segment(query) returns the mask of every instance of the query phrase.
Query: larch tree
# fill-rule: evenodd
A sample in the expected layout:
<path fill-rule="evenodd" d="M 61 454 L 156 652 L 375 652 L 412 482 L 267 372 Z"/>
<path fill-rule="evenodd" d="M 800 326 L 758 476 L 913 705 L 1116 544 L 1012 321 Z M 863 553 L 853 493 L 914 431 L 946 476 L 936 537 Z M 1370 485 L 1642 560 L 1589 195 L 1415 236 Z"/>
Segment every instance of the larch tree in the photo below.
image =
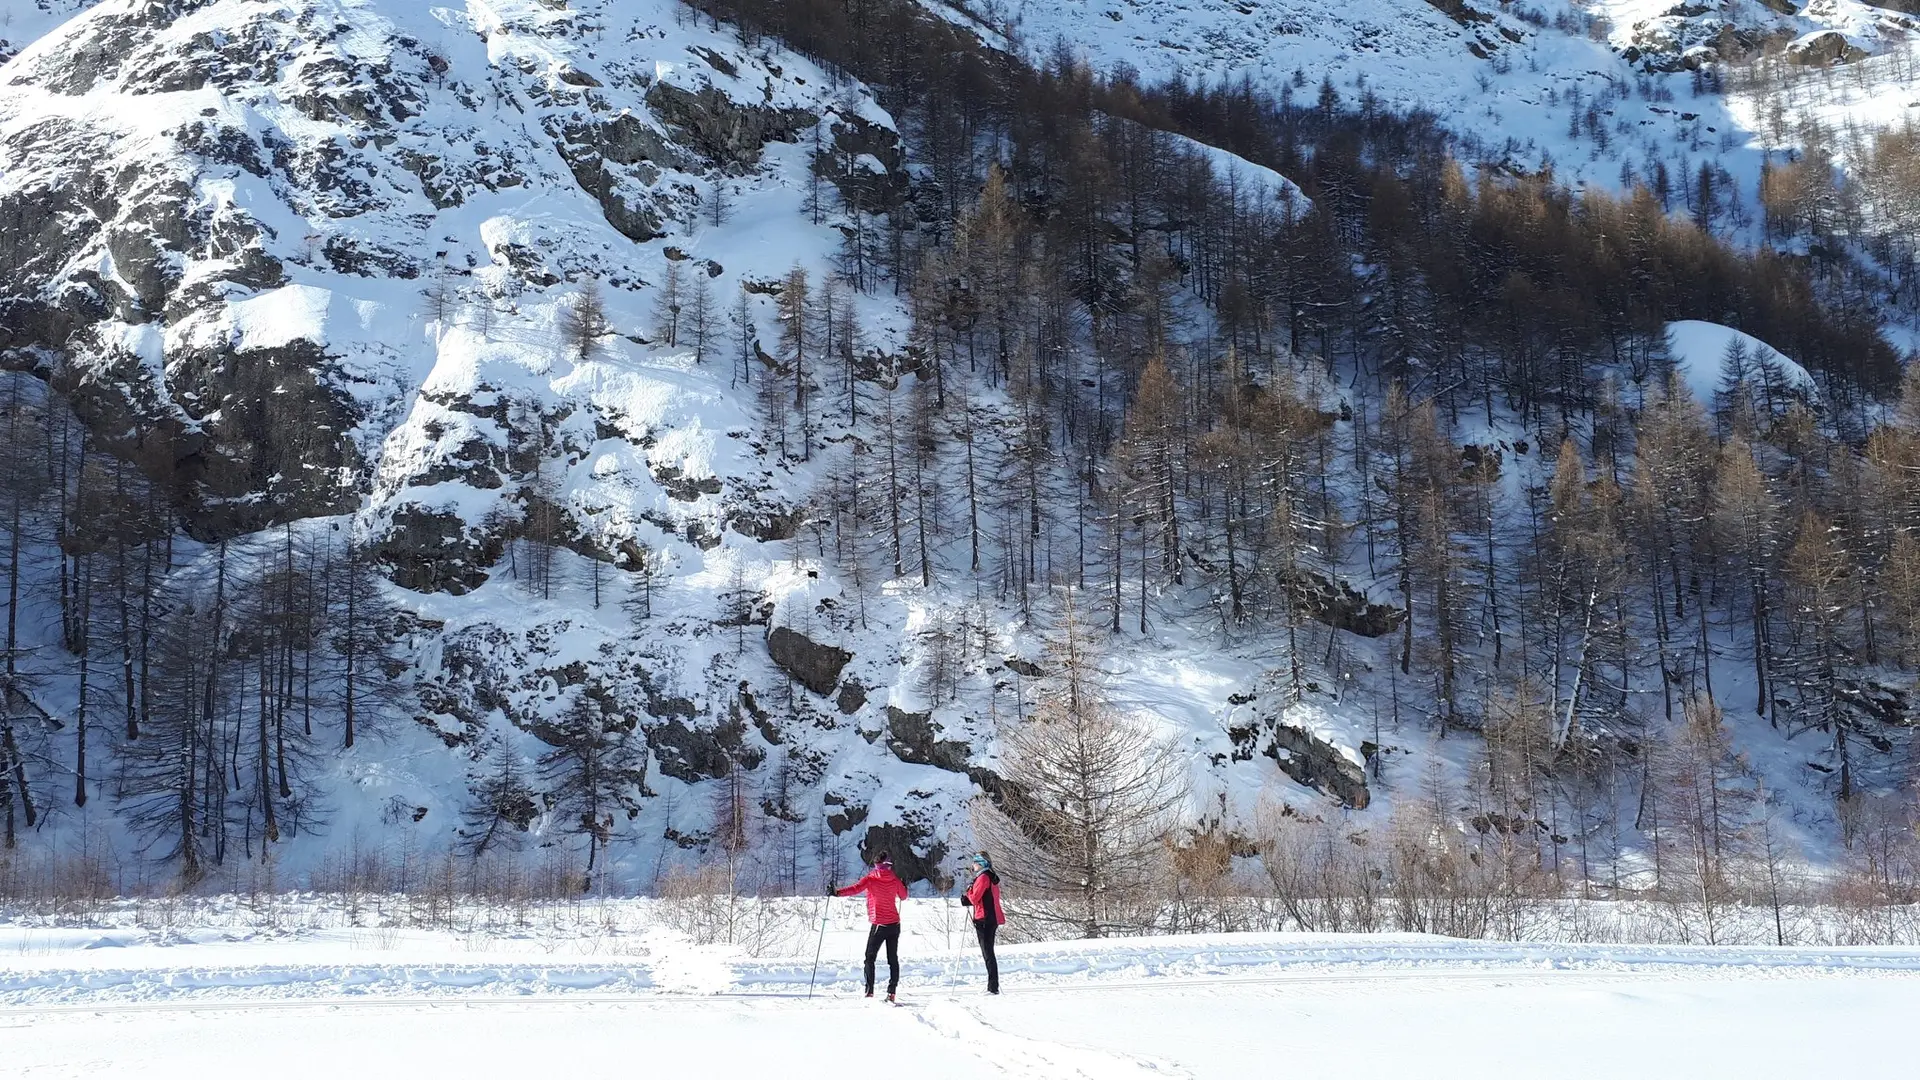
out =
<path fill-rule="evenodd" d="M 1184 582 L 1181 531 L 1182 521 L 1181 494 L 1186 455 L 1183 429 L 1181 392 L 1162 355 L 1153 355 L 1142 370 L 1132 405 L 1127 415 L 1119 453 L 1126 460 L 1138 512 L 1151 522 L 1160 542 L 1158 559 L 1163 577 L 1176 585 Z"/>
<path fill-rule="evenodd" d="M 798 426 L 799 460 L 810 460 L 814 428 L 812 399 L 814 358 L 814 317 L 809 276 L 803 267 L 795 266 L 785 275 L 777 301 L 778 318 L 780 323 L 779 356 L 786 378 L 791 382 L 792 412 Z"/>
<path fill-rule="evenodd" d="M 1769 716 L 1773 693 L 1772 665 L 1776 650 L 1773 640 L 1775 570 L 1780 540 L 1777 502 L 1747 443 L 1736 436 L 1721 446 L 1712 495 L 1713 546 L 1728 569 L 1735 588 L 1744 599 L 1754 674 L 1756 715 Z"/>
<path fill-rule="evenodd" d="M 686 302 L 685 326 L 694 351 L 694 359 L 697 364 L 704 363 L 715 347 L 719 312 L 710 276 L 704 270 L 695 274 Z"/>
<path fill-rule="evenodd" d="M 525 777 L 517 755 L 503 742 L 496 747 L 490 766 L 470 782 L 468 802 L 462 813 L 460 848 L 465 854 L 477 859 L 498 848 L 514 849 L 539 813 L 539 793 Z"/>
<path fill-rule="evenodd" d="M 1788 697 L 1787 728 L 1790 736 L 1817 729 L 1828 737 L 1828 767 L 1836 780 L 1836 798 L 1843 804 L 1852 800 L 1855 789 L 1849 731 L 1855 720 L 1847 700 L 1846 679 L 1852 674 L 1853 620 L 1847 579 L 1855 570 L 1848 552 L 1838 543 L 1831 523 L 1816 513 L 1806 512 L 1798 523 L 1795 540 L 1785 559 L 1786 594 L 1792 616 L 1787 622 L 1791 633 L 1783 656 L 1777 660 L 1773 684 Z"/>
<path fill-rule="evenodd" d="M 1712 568 L 1704 553 L 1710 536 L 1713 445 L 1704 412 L 1680 378 L 1674 374 L 1663 389 L 1650 394 L 1639 423 L 1633 503 L 1639 521 L 1640 553 L 1651 576 L 1655 638 L 1663 664 L 1690 654 L 1697 684 L 1712 695 L 1712 639 L 1707 598 L 1690 596 Z M 1670 693 L 1665 707 L 1669 719 L 1674 714 Z"/>
<path fill-rule="evenodd" d="M 609 711 L 609 704 L 583 688 L 553 725 L 536 732 L 550 747 L 538 760 L 550 811 L 559 827 L 586 839 L 587 852 L 582 891 L 593 891 L 595 874 L 605 849 L 613 839 L 617 818 L 637 811 L 633 799 L 644 779 L 644 740 L 635 736 L 637 725 L 631 718 Z"/>
<path fill-rule="evenodd" d="M 653 302 L 654 337 L 670 348 L 678 347 L 683 315 L 689 304 L 689 290 L 686 280 L 686 273 L 680 260 L 669 257 Z"/>
<path fill-rule="evenodd" d="M 563 355 L 576 362 L 585 362 L 596 354 L 610 329 L 604 294 L 597 280 L 589 278 L 582 286 L 560 309 L 558 326 Z"/>
<path fill-rule="evenodd" d="M 1182 821 L 1188 792 L 1186 763 L 1173 744 L 1156 737 L 1144 723 L 1108 705 L 1090 675 L 1093 661 L 1090 632 L 1068 597 L 1052 653 L 1055 684 L 1028 720 L 1000 732 L 1002 793 L 997 805 L 975 801 L 975 834 L 995 853 L 996 863 L 1012 884 L 1034 896 L 1058 899 L 1066 904 L 1038 917 L 1059 919 L 1090 938 L 1142 927 L 1142 917 L 1164 880 L 1169 838 Z"/>

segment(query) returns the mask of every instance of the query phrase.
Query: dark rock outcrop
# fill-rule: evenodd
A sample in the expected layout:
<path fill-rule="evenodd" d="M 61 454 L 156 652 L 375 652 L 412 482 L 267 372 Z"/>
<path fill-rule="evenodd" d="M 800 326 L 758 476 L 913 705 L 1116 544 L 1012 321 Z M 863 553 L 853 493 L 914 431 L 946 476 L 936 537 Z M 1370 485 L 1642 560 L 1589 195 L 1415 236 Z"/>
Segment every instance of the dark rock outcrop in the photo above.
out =
<path fill-rule="evenodd" d="M 1783 55 L 1789 63 L 1804 66 L 1831 66 L 1850 63 L 1866 58 L 1869 54 L 1847 40 L 1844 34 L 1835 29 L 1806 36 L 1790 44 Z"/>
<path fill-rule="evenodd" d="M 1345 806 L 1362 810 L 1371 803 L 1365 769 L 1336 747 L 1282 716 L 1264 715 L 1250 723 L 1228 729 L 1236 760 L 1249 761 L 1259 754 L 1273 759 L 1281 770 L 1297 782 L 1336 798 Z M 1246 695 L 1243 704 L 1257 700 L 1251 695 Z M 1369 745 L 1362 748 L 1370 752 L 1378 752 Z"/>
<path fill-rule="evenodd" d="M 693 91 L 661 81 L 647 91 L 645 103 L 673 134 L 675 141 L 714 161 L 738 169 L 756 164 L 766 143 L 771 141 L 794 142 L 799 132 L 815 123 L 818 117 L 801 109 L 788 110 L 742 104 L 712 85 Z"/>
<path fill-rule="evenodd" d="M 499 560 L 507 538 L 499 533 L 475 529 L 454 513 L 410 504 L 395 509 L 374 547 L 375 557 L 386 566 L 395 584 L 419 592 L 446 592 L 459 596 L 481 586 L 489 577 L 489 568 Z"/>
<path fill-rule="evenodd" d="M 865 706 L 868 696 L 866 688 L 859 683 L 850 679 L 841 685 L 836 701 L 836 706 L 842 714 L 851 716 Z"/>
<path fill-rule="evenodd" d="M 910 764 L 928 765 L 953 772 L 968 773 L 974 748 L 966 741 L 941 739 L 930 714 L 907 712 L 888 704 L 885 711 L 887 718 L 887 745 L 897 758 Z"/>
<path fill-rule="evenodd" d="M 1373 602 L 1363 593 L 1344 582 L 1313 571 L 1303 571 L 1298 582 L 1298 593 L 1304 613 L 1323 624 L 1361 636 L 1373 638 L 1382 637 L 1398 628 L 1404 620 L 1405 612 L 1400 608 Z"/>
<path fill-rule="evenodd" d="M 857 115 L 836 115 L 829 121 L 832 143 L 816 154 L 812 163 L 814 171 L 834 185 L 845 205 L 876 213 L 891 211 L 905 202 L 909 189 L 909 182 L 905 170 L 905 150 L 897 133 Z"/>
<path fill-rule="evenodd" d="M 723 488 L 721 479 L 715 476 L 688 477 L 679 466 L 665 463 L 653 465 L 653 477 L 670 498 L 684 502 L 696 502 L 705 495 L 719 495 Z"/>
<path fill-rule="evenodd" d="M 646 740 L 662 774 L 689 783 L 726 776 L 734 764 L 750 769 L 757 767 L 764 759 L 764 751 L 743 745 L 743 725 L 737 722 L 701 727 L 675 718 L 645 725 Z"/>
<path fill-rule="evenodd" d="M 829 791 L 823 797 L 823 806 L 827 812 L 826 823 L 834 836 L 842 835 L 865 822 L 869 812 L 866 805 L 839 792 Z"/>
<path fill-rule="evenodd" d="M 1468 26 L 1492 22 L 1494 17 L 1469 5 L 1463 0 L 1426 0 L 1430 5 L 1461 25 Z"/>
<path fill-rule="evenodd" d="M 1276 761 L 1281 770 L 1298 782 L 1339 799 L 1343 805 L 1355 809 L 1365 809 L 1371 801 L 1364 768 L 1353 762 L 1334 747 L 1304 730 L 1276 722 L 1270 732 L 1270 742 L 1265 752 Z"/>
<path fill-rule="evenodd" d="M 763 542 L 772 542 L 793 539 L 805 517 L 803 511 L 773 502 L 760 493 L 746 492 L 735 498 L 729 497 L 724 512 L 724 525 L 738 534 Z"/>
<path fill-rule="evenodd" d="M 839 681 L 841 672 L 853 657 L 851 653 L 835 646 L 823 645 L 788 627 L 780 626 L 770 630 L 767 637 L 768 652 L 774 662 L 813 693 L 823 696 L 830 695 Z"/>
<path fill-rule="evenodd" d="M 909 825 L 895 824 L 879 824 L 868 827 L 860 846 L 863 861 L 869 863 L 882 852 L 888 854 L 892 861 L 894 871 L 906 884 L 929 880 L 939 891 L 951 887 L 952 877 L 943 867 L 948 851 L 944 841 L 933 838 L 929 831 Z"/>

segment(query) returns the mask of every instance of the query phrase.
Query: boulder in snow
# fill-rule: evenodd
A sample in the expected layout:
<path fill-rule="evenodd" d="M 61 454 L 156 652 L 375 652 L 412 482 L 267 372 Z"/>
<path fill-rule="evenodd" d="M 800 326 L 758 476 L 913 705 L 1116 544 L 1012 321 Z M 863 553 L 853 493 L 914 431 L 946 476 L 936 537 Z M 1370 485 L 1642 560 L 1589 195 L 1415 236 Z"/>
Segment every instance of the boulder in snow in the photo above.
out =
<path fill-rule="evenodd" d="M 913 764 L 931 765 L 952 772 L 968 772 L 973 747 L 965 741 L 940 738 L 940 732 L 930 713 L 907 712 L 889 704 L 886 708 L 888 747 L 900 760 Z"/>
<path fill-rule="evenodd" d="M 768 653 L 777 665 L 817 695 L 828 696 L 838 683 L 841 672 L 853 658 L 851 653 L 838 647 L 820 644 L 795 630 L 782 626 L 772 628 L 767 637 Z"/>
<path fill-rule="evenodd" d="M 1785 52 L 1785 59 L 1790 63 L 1803 66 L 1829 66 L 1854 62 L 1866 58 L 1868 52 L 1849 41 L 1845 35 L 1835 29 L 1806 34 L 1790 43 Z"/>

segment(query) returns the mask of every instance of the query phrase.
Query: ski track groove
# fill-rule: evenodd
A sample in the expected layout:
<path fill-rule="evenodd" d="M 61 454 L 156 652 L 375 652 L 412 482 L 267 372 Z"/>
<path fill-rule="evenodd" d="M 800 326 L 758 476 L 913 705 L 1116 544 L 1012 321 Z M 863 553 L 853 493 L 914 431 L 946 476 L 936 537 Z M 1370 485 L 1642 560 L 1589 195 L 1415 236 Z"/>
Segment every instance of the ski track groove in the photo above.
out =
<path fill-rule="evenodd" d="M 1173 991 L 1268 986 L 1384 982 L 1528 982 L 1567 979 L 1614 982 L 1734 977 L 1759 973 L 1798 978 L 1831 978 L 1849 976 L 1908 978 L 1920 976 L 1920 969 L 1892 966 L 1810 966 L 1710 965 L 1681 963 L 1624 968 L 1554 967 L 1474 968 L 1369 966 L 1347 971 L 1320 971 L 1248 976 L 1167 976 L 1136 980 L 1098 980 L 1017 985 L 1004 988 L 1003 996 L 1078 992 Z M 244 998 L 112 1000 L 0 1006 L 0 1019 L 67 1014 L 102 1014 L 179 1011 L 184 1012 L 338 1010 L 656 1005 L 671 1006 L 710 1001 L 766 1001 L 790 1005 L 815 1000 L 828 1005 L 864 1000 L 844 993 L 816 992 L 811 999 L 804 989 L 703 992 L 661 990 L 639 993 L 572 992 L 551 981 L 546 992 L 401 995 L 378 993 Z M 961 1002 L 981 996 L 982 991 L 949 983 L 930 986 L 899 1006 L 909 1010 L 924 1009 L 922 1002 L 962 1009 L 981 1025 L 989 1026 Z M 251 989 L 267 988 L 277 984 L 256 982 Z"/>
<path fill-rule="evenodd" d="M 909 1016 L 942 1038 L 950 1039 L 1003 1074 L 1045 1080 L 1155 1080 L 1159 1078 L 1189 1078 L 1191 1074 L 1175 1065 L 1146 1057 L 1030 1038 L 1006 1032 L 987 1023 L 974 1011 L 951 999 L 936 999 L 926 1006 L 909 1005 Z"/>

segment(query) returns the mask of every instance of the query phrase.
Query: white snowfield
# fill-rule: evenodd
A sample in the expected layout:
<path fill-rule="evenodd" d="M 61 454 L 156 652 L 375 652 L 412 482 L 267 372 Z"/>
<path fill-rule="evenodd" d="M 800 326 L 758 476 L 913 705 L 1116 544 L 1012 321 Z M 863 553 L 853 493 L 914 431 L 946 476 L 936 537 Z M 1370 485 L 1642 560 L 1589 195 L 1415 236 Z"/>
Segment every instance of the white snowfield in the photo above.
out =
<path fill-rule="evenodd" d="M 907 936 L 901 1009 L 861 998 L 856 912 L 838 910 L 810 997 L 811 955 L 753 960 L 726 946 L 696 946 L 662 927 L 592 940 L 467 940 L 446 932 L 348 932 L 265 939 L 172 930 L 0 930 L 0 1076 L 504 1077 L 621 1072 L 812 1078 L 879 1072 L 917 1077 L 1349 1077 L 1766 1077 L 1899 1074 L 1909 1052 L 1900 1033 L 1920 1001 L 1920 949 L 1627 946 L 1472 942 L 1414 935 L 1237 934 L 1003 945 L 1003 996 L 988 998 L 969 934 L 923 923 Z"/>

